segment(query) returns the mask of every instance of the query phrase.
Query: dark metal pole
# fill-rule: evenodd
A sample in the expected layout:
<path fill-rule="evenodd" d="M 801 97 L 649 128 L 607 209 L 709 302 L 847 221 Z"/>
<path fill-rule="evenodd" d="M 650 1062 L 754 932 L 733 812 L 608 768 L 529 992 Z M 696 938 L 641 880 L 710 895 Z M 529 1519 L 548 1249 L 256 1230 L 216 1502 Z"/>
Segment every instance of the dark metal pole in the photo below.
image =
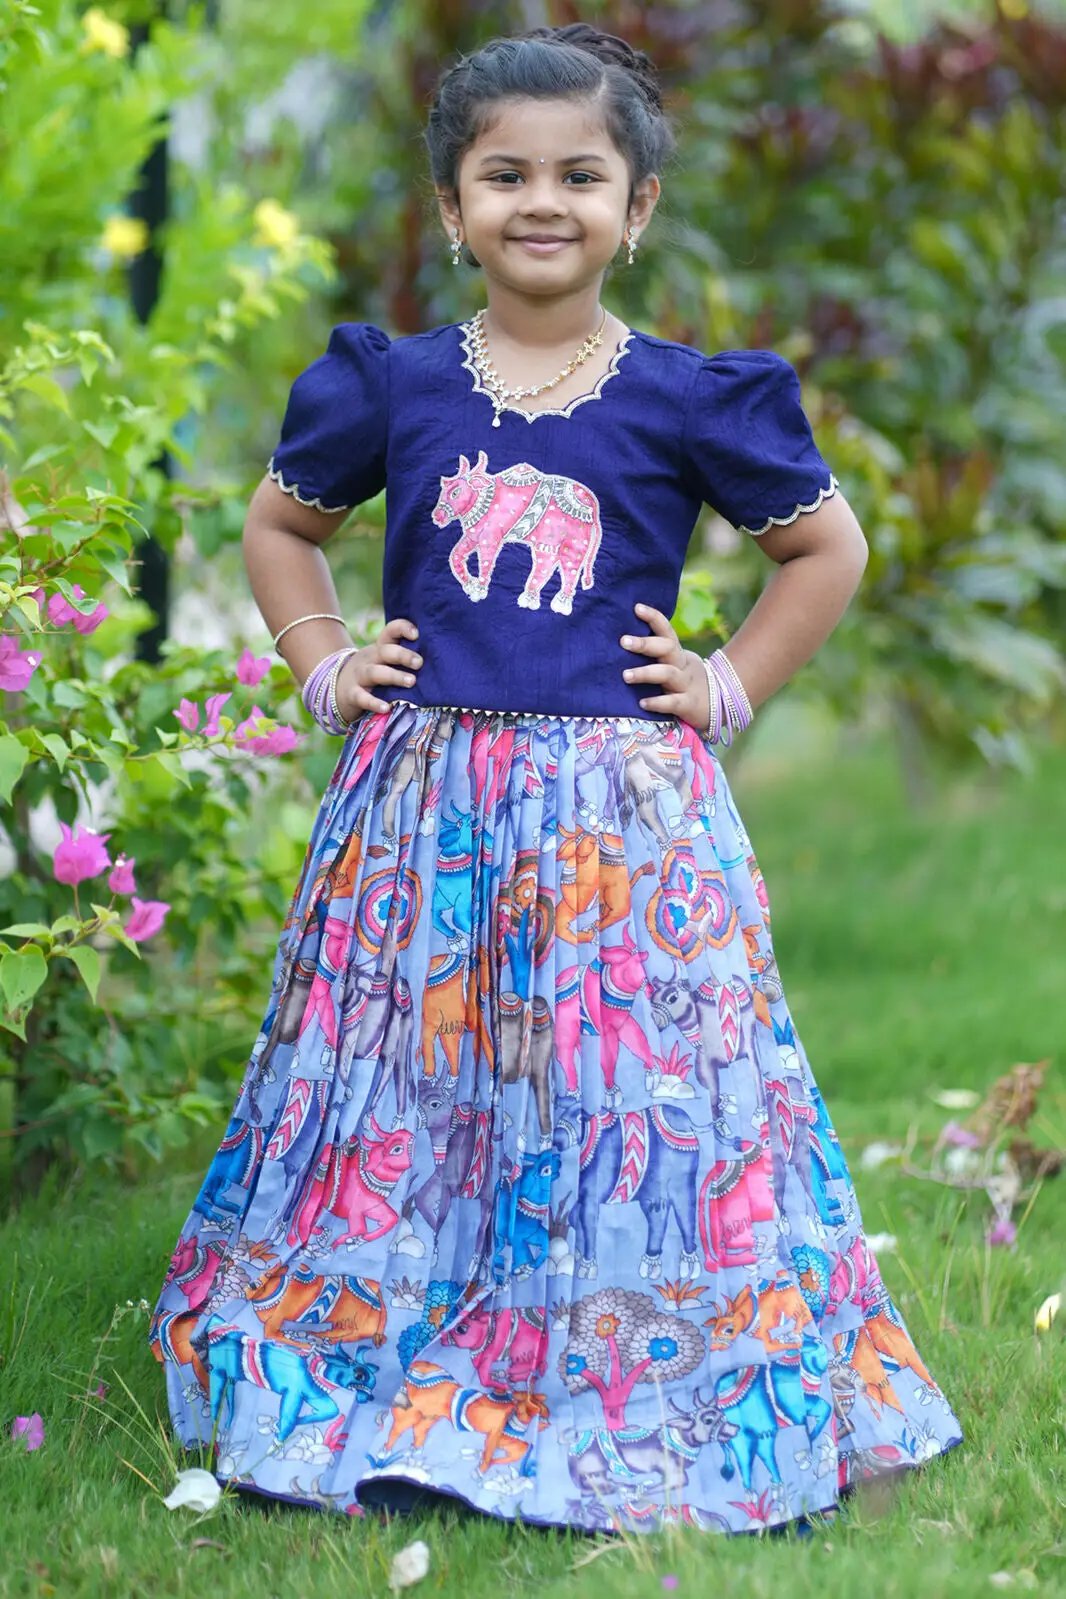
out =
<path fill-rule="evenodd" d="M 149 233 L 148 247 L 132 260 L 128 269 L 129 290 L 134 311 L 142 325 L 147 323 L 158 299 L 163 267 L 163 258 L 157 231 L 167 217 L 169 164 L 167 136 L 165 130 L 143 164 L 138 185 L 129 198 L 129 214 L 144 221 Z M 168 634 L 170 595 L 169 557 L 164 549 L 150 533 L 137 547 L 140 564 L 136 580 L 138 592 L 155 614 L 156 621 L 138 636 L 136 643 L 137 658 L 158 663 L 161 644 Z M 131 28 L 132 56 L 149 37 L 149 25 L 142 24 Z M 153 464 L 168 478 L 171 473 L 171 458 L 165 453 Z M 165 0 L 160 0 L 158 15 L 165 15 Z"/>

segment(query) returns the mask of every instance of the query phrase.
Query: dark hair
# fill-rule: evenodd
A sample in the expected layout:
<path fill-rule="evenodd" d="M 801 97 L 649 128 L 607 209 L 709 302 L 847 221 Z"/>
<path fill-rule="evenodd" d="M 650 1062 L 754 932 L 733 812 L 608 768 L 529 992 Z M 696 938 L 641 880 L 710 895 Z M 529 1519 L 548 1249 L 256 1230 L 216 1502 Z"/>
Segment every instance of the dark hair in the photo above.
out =
<path fill-rule="evenodd" d="M 573 98 L 602 102 L 606 130 L 629 166 L 631 189 L 644 176 L 658 172 L 675 149 L 674 135 L 664 109 L 655 69 L 649 57 L 614 35 L 604 33 L 584 22 L 558 28 L 539 27 L 522 35 L 494 39 L 470 56 L 463 57 L 440 78 L 424 135 L 429 154 L 431 175 L 437 188 L 456 191 L 459 161 L 488 124 L 492 106 L 504 100 Z"/>

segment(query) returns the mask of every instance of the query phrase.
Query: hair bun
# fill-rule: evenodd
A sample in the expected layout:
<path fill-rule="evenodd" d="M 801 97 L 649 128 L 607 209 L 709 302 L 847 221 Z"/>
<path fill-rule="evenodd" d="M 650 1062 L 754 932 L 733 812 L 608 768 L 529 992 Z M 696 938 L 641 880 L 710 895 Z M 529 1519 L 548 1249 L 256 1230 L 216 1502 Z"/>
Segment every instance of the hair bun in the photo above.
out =
<path fill-rule="evenodd" d="M 663 100 L 654 63 L 644 51 L 636 50 L 625 40 L 615 35 L 603 32 L 588 23 L 579 22 L 561 27 L 544 27 L 531 30 L 525 37 L 547 39 L 582 49 L 603 61 L 619 67 L 628 72 L 636 81 L 648 103 L 658 111 L 663 112 Z"/>

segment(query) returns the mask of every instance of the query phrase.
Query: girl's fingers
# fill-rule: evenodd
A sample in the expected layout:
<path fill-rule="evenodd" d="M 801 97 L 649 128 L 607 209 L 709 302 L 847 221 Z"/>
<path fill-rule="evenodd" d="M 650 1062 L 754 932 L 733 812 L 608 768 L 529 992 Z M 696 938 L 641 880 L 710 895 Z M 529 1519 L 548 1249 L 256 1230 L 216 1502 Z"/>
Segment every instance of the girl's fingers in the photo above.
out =
<path fill-rule="evenodd" d="M 654 633 L 665 638 L 670 638 L 676 641 L 676 635 L 669 619 L 660 611 L 653 607 L 641 604 L 637 604 L 634 611 L 647 625 L 651 627 Z"/>
<path fill-rule="evenodd" d="M 371 710 L 377 712 L 386 712 L 391 711 L 392 707 L 390 702 L 379 700 L 361 685 L 357 685 L 354 692 L 357 708 L 361 711 Z"/>
<path fill-rule="evenodd" d="M 642 708 L 657 711 L 668 714 L 679 715 L 687 697 L 680 693 L 671 693 L 641 699 L 640 704 Z"/>
<path fill-rule="evenodd" d="M 394 618 L 393 620 L 385 624 L 379 635 L 379 642 L 392 642 L 399 639 L 404 639 L 412 641 L 418 637 L 418 631 L 414 624 L 405 618 Z"/>
<path fill-rule="evenodd" d="M 668 639 L 657 635 L 631 637 L 627 635 L 622 641 L 624 647 L 632 652 L 661 658 L 676 650 L 680 653 L 678 641 L 674 638 Z"/>
<path fill-rule="evenodd" d="M 649 665 L 625 670 L 622 675 L 626 681 L 633 683 L 669 683 L 678 690 L 684 685 L 684 673 L 683 668 L 673 663 L 657 663 Z"/>
<path fill-rule="evenodd" d="M 382 660 L 397 666 L 403 666 L 413 669 L 419 668 L 422 664 L 422 657 L 414 651 L 396 643 L 386 643 L 379 646 L 379 655 Z"/>
<path fill-rule="evenodd" d="M 371 683 L 390 684 L 396 684 L 409 687 L 414 685 L 415 679 L 413 674 L 398 669 L 381 662 L 375 662 L 370 665 L 367 675 Z"/>

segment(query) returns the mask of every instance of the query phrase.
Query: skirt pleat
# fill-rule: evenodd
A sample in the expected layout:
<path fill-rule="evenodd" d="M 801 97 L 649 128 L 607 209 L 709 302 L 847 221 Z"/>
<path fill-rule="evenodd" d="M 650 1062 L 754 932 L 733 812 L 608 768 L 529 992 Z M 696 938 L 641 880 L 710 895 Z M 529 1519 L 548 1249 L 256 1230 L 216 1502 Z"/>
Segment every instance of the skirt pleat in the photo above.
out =
<path fill-rule="evenodd" d="M 744 1533 L 831 1511 L 844 1490 L 872 1475 L 917 1466 L 961 1441 L 959 1423 L 917 1353 L 868 1246 L 846 1162 L 788 1010 L 774 956 L 766 887 L 712 746 L 685 723 L 524 716 L 398 705 L 352 729 L 324 795 L 274 961 L 272 990 L 230 1122 L 175 1249 L 151 1330 L 178 1436 L 187 1448 L 211 1446 L 217 1476 L 249 1490 L 344 1511 L 442 1493 L 496 1516 L 584 1528 L 649 1530 L 674 1522 Z"/>

